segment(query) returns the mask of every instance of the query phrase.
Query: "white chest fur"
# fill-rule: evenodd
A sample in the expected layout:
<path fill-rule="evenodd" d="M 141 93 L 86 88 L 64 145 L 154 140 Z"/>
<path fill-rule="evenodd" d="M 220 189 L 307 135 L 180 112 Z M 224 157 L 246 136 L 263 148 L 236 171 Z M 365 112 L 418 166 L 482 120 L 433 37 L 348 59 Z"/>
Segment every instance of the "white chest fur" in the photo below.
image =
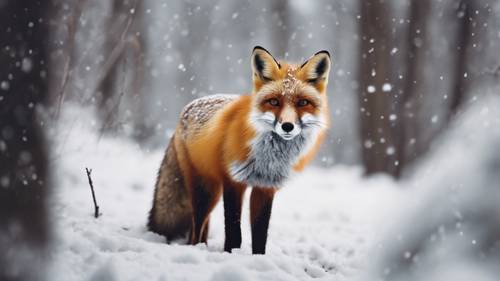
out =
<path fill-rule="evenodd" d="M 248 160 L 241 162 L 233 162 L 230 167 L 230 174 L 233 179 L 251 186 L 268 187 L 280 188 L 282 184 L 289 176 L 294 165 L 304 149 L 307 145 L 307 140 L 305 136 L 299 135 L 291 140 L 284 140 L 274 132 L 270 131 L 262 134 L 255 139 L 251 146 L 251 151 Z"/>

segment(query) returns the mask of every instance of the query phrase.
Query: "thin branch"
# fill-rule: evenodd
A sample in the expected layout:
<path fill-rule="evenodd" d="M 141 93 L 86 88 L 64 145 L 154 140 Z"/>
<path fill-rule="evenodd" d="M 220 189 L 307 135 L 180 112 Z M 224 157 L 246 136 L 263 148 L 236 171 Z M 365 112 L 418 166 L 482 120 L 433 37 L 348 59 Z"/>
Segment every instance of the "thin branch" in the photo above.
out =
<path fill-rule="evenodd" d="M 90 186 L 93 199 L 93 201 L 95 209 L 94 216 L 96 218 L 98 218 L 100 214 L 99 211 L 99 207 L 97 204 L 94 189 L 93 182 L 91 176 L 92 169 L 85 168 L 87 175 L 89 183 Z"/>

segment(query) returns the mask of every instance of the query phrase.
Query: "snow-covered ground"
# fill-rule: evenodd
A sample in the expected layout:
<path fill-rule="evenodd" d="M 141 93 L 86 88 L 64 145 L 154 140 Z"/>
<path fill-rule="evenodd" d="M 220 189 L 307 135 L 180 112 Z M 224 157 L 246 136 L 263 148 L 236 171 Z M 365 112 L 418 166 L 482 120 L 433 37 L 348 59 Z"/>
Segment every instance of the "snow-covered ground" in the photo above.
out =
<path fill-rule="evenodd" d="M 337 166 L 331 169 L 312 168 L 294 177 L 277 195 L 273 208 L 266 255 L 255 256 L 251 254 L 248 206 L 248 191 L 244 208 L 242 225 L 243 247 L 231 254 L 223 252 L 224 230 L 221 203 L 212 214 L 208 245 L 187 246 L 180 243 L 167 245 L 163 237 L 147 231 L 146 221 L 153 197 L 153 187 L 163 151 L 146 151 L 125 138 L 99 136 L 91 112 L 77 107 L 67 107 L 59 125 L 52 133 L 53 146 L 51 159 L 56 187 L 52 196 L 54 236 L 51 252 L 52 267 L 49 280 L 60 281 L 89 280 L 93 281 L 136 280 L 307 280 L 314 278 L 321 280 L 398 280 L 480 280 L 489 281 L 498 280 L 500 256 L 500 185 L 500 156 L 498 149 L 500 142 L 500 98 L 489 98 L 477 103 L 457 120 L 415 168 L 407 180 L 398 183 L 383 175 L 363 178 L 361 168 Z M 86 167 L 91 168 L 98 202 L 103 215 L 97 219 L 93 218 L 93 203 L 85 171 Z"/>
<path fill-rule="evenodd" d="M 50 280 L 197 280 L 306 280 L 312 278 L 328 280 L 351 280 L 356 277 L 369 259 L 368 254 L 387 217 L 394 212 L 403 193 L 391 179 L 385 176 L 377 176 L 367 180 L 362 178 L 360 168 L 344 167 L 329 169 L 312 168 L 296 176 L 276 196 L 272 215 L 266 256 L 255 256 L 251 254 L 248 206 L 248 191 L 244 208 L 242 226 L 243 243 L 242 249 L 230 254 L 223 252 L 224 232 L 222 206 L 218 205 L 212 216 L 208 245 L 189 246 L 180 244 L 167 245 L 163 237 L 147 231 L 145 224 L 152 200 L 155 179 L 163 151 L 145 151 L 130 141 L 118 138 L 99 137 L 91 112 L 75 107 L 69 107 L 64 114 L 64 120 L 54 132 L 54 147 L 52 155 L 52 164 L 56 172 L 54 178 L 57 187 L 54 191 L 52 202 L 55 234 L 51 255 L 53 266 L 50 272 Z M 103 215 L 96 220 L 93 216 L 93 205 L 84 167 L 91 168 L 98 204 Z"/>

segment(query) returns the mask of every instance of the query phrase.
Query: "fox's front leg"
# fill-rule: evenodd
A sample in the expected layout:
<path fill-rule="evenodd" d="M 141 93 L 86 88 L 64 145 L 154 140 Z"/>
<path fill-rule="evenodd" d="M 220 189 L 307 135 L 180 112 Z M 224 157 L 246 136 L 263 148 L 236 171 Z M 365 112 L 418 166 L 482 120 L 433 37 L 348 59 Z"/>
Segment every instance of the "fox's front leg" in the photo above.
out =
<path fill-rule="evenodd" d="M 224 206 L 225 228 L 225 241 L 224 250 L 230 253 L 233 248 L 240 248 L 242 239 L 241 236 L 241 212 L 244 192 L 246 189 L 245 185 L 229 182 L 225 182 L 223 188 L 223 202 Z"/>
<path fill-rule="evenodd" d="M 271 214 L 273 200 L 276 189 L 274 188 L 267 188 L 253 187 L 250 200 L 251 231 L 252 233 L 252 254 L 265 254 L 266 245 L 269 222 Z"/>

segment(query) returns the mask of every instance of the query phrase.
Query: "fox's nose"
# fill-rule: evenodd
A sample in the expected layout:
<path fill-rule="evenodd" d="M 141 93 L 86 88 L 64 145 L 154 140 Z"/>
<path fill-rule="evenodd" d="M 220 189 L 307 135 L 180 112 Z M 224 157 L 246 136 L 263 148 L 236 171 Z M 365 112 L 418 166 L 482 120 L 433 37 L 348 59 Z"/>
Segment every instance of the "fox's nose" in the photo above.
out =
<path fill-rule="evenodd" d="M 287 132 L 287 133 L 292 131 L 294 129 L 294 125 L 293 124 L 289 122 L 286 122 L 281 125 L 281 126 L 283 130 L 283 131 Z"/>

